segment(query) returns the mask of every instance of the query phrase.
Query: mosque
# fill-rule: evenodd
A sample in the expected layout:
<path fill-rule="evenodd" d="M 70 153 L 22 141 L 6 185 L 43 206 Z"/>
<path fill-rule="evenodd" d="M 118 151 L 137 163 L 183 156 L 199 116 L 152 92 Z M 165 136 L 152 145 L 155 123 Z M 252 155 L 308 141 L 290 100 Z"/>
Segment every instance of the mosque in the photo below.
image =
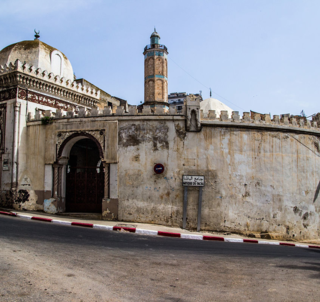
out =
<path fill-rule="evenodd" d="M 42 42 L 37 33 L 35 40 L 18 42 L 0 50 L 0 199 L 0 206 L 29 210 L 37 210 L 52 213 L 96 213 L 103 219 L 160 224 L 212 231 L 230 231 L 258 237 L 267 234 L 272 238 L 295 239 L 308 239 L 319 238 L 319 210 L 320 173 L 317 167 L 320 160 L 320 119 L 318 114 L 310 120 L 300 116 L 260 114 L 253 112 L 244 112 L 242 116 L 221 102 L 212 98 L 202 100 L 200 95 L 186 95 L 180 108 L 168 104 L 168 48 L 160 43 L 160 36 L 155 30 L 150 37 L 150 44 L 144 48 L 144 102 L 140 109 L 110 94 L 84 79 L 76 79 L 70 61 L 61 51 Z M 196 177 L 204 180 L 201 187 L 195 186 L 186 187 L 183 176 Z M 203 207 L 198 207 L 200 196 Z"/>

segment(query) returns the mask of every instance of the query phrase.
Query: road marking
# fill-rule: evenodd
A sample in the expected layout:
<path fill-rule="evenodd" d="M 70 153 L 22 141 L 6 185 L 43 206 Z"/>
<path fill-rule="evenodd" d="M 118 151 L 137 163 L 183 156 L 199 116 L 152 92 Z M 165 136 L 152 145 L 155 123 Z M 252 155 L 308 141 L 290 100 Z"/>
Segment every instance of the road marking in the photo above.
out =
<path fill-rule="evenodd" d="M 93 224 L 87 223 L 76 222 L 72 222 L 71 225 L 74 225 L 84 227 L 88 227 L 92 228 L 93 226 Z"/>
<path fill-rule="evenodd" d="M 176 233 L 160 231 L 153 230 L 149 230 L 134 228 L 127 227 L 111 226 L 95 224 L 76 222 L 65 221 L 46 218 L 26 215 L 16 213 L 12 212 L 6 212 L 0 211 L 0 214 L 5 215 L 14 216 L 26 219 L 43 221 L 50 222 L 55 224 L 68 225 L 72 225 L 92 228 L 104 230 L 108 230 L 121 231 L 122 229 L 129 232 L 134 232 L 138 234 L 145 235 L 176 237 L 187 239 L 200 240 L 206 240 L 221 241 L 239 243 L 255 243 L 269 245 L 296 246 L 294 247 L 320 249 L 320 246 L 313 245 L 297 244 L 284 242 L 262 241 L 255 240 L 251 239 L 227 238 L 215 236 L 205 236 L 194 234 Z"/>
<path fill-rule="evenodd" d="M 203 236 L 201 235 L 191 234 L 187 234 L 181 233 L 181 238 L 188 239 L 199 240 L 203 240 Z"/>
<path fill-rule="evenodd" d="M 224 237 L 212 236 L 203 236 L 203 240 L 209 240 L 220 241 L 224 241 L 225 239 Z"/>
<path fill-rule="evenodd" d="M 71 222 L 69 221 L 53 220 L 51 222 L 55 224 L 70 225 L 71 225 Z"/>
<path fill-rule="evenodd" d="M 97 229 L 108 230 L 112 231 L 113 230 L 113 226 L 109 226 L 96 224 L 93 224 L 93 228 Z"/>
<path fill-rule="evenodd" d="M 20 214 L 17 214 L 17 216 L 25 219 L 31 219 L 32 217 L 32 216 Z"/>
<path fill-rule="evenodd" d="M 308 245 L 299 244 L 295 244 L 296 247 L 306 248 L 310 248 L 309 247 Z"/>
<path fill-rule="evenodd" d="M 258 244 L 262 244 L 273 245 L 279 245 L 279 242 L 274 242 L 262 241 L 258 241 Z"/>
<path fill-rule="evenodd" d="M 158 235 L 158 231 L 152 230 L 136 229 L 136 233 L 138 234 L 145 235 L 151 235 L 156 236 Z"/>
<path fill-rule="evenodd" d="M 243 243 L 243 239 L 235 238 L 224 238 L 224 241 L 227 242 L 234 242 L 239 243 L 239 242 Z"/>
<path fill-rule="evenodd" d="M 50 222 L 53 220 L 51 219 L 46 218 L 38 217 L 33 216 L 31 219 L 33 220 L 37 220 L 42 221 Z"/>
<path fill-rule="evenodd" d="M 179 233 L 175 233 L 160 231 L 158 231 L 158 235 L 160 236 L 175 237 L 181 237 L 181 234 Z"/>

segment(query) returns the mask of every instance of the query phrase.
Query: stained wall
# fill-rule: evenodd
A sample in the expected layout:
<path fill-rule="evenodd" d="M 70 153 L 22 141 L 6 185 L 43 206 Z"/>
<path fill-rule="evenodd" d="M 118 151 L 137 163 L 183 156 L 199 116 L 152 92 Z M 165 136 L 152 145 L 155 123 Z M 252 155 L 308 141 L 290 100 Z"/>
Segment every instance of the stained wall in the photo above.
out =
<path fill-rule="evenodd" d="M 119 218 L 126 221 L 147 222 L 176 226 L 182 226 L 183 195 L 182 175 L 205 175 L 206 184 L 203 190 L 201 230 L 219 230 L 243 233 L 273 233 L 281 238 L 317 238 L 319 234 L 319 200 L 317 193 L 320 178 L 319 165 L 319 140 L 316 136 L 263 130 L 204 126 L 201 132 L 185 132 L 184 121 L 146 121 L 142 122 L 123 121 L 119 122 L 119 146 L 118 150 L 119 162 Z M 189 188 L 188 199 L 187 228 L 195 229 L 197 224 L 198 188 Z M 153 168 L 156 163 L 162 163 L 165 167 L 165 172 L 160 175 L 155 175 Z"/>

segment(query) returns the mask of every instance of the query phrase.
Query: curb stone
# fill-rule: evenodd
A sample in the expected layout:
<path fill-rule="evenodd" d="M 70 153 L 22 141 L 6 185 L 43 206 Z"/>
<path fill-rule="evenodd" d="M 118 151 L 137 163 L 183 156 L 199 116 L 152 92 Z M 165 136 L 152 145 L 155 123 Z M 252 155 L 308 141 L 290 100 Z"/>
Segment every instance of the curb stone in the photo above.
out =
<path fill-rule="evenodd" d="M 200 235 L 169 232 L 150 230 L 129 227 L 111 226 L 87 223 L 66 221 L 46 218 L 34 216 L 26 215 L 10 212 L 0 211 L 0 214 L 32 220 L 47 222 L 56 224 L 77 226 L 82 227 L 93 228 L 102 230 L 113 231 L 122 231 L 140 234 L 141 235 L 162 236 L 179 238 L 195 240 L 204 240 L 219 241 L 237 243 L 250 243 L 271 245 L 288 246 L 304 248 L 320 249 L 320 246 L 314 245 L 299 244 L 284 242 L 280 242 L 260 240 L 248 239 L 232 238 L 228 238 L 216 236 Z"/>

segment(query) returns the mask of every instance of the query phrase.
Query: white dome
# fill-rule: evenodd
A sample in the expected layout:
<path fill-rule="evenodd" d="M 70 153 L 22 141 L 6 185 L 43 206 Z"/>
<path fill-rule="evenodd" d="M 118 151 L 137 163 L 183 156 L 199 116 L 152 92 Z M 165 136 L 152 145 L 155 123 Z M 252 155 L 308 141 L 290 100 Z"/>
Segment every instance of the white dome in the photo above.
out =
<path fill-rule="evenodd" d="M 52 72 L 54 75 L 58 75 L 62 78 L 73 80 L 74 77 L 72 65 L 68 59 L 63 53 L 56 49 L 37 39 L 35 40 L 23 41 L 10 45 L 6 47 L 0 51 L 0 65 L 3 65 L 13 63 L 18 59 L 22 62 L 26 62 L 27 64 L 32 65 L 36 68 L 41 68 L 43 72 L 45 69 L 48 73 Z"/>
<path fill-rule="evenodd" d="M 210 109 L 211 110 L 215 110 L 216 112 L 216 116 L 219 117 L 222 110 L 223 111 L 228 111 L 229 118 L 231 118 L 232 113 L 233 109 L 232 109 L 220 101 L 216 99 L 212 98 L 208 98 L 201 102 L 200 103 L 200 110 L 203 110 L 204 115 L 208 115 Z"/>

